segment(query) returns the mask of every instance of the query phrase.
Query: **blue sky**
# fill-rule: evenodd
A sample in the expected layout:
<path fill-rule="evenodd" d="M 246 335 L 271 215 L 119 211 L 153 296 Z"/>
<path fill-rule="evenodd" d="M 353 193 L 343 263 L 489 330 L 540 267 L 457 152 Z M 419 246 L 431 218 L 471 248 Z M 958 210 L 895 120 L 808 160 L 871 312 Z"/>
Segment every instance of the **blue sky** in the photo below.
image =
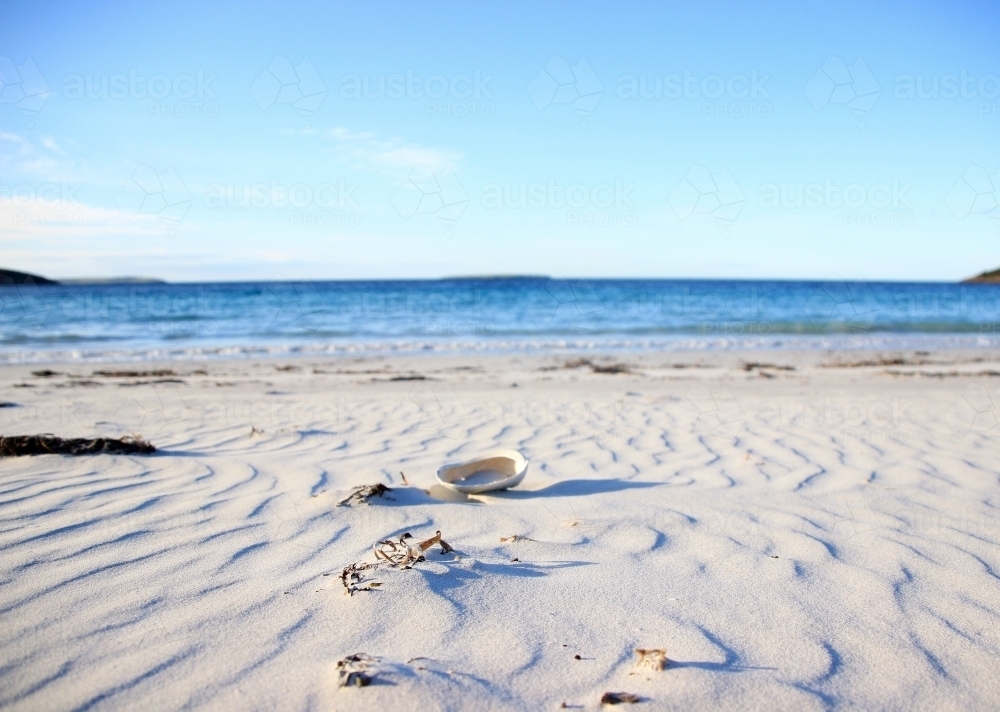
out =
<path fill-rule="evenodd" d="M 434 277 L 465 274 L 524 273 L 560 276 L 926 279 L 951 281 L 1000 264 L 1000 212 L 993 211 L 1000 187 L 1000 9 L 993 3 L 828 4 L 776 3 L 763 10 L 742 3 L 598 5 L 556 4 L 348 4 L 174 3 L 155 9 L 115 3 L 37 3 L 7 6 L 0 30 L 0 198 L 0 265 L 60 277 L 147 275 L 173 280 Z"/>

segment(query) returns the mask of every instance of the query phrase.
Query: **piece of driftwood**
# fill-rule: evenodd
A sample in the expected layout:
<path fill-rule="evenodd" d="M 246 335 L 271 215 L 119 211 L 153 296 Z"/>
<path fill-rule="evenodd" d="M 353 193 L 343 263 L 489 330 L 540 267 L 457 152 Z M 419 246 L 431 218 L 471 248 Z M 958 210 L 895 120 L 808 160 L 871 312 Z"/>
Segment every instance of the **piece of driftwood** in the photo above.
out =
<path fill-rule="evenodd" d="M 100 454 L 153 454 L 157 449 L 150 443 L 140 438 L 126 436 L 120 439 L 108 438 L 84 438 L 66 439 L 48 434 L 43 435 L 0 437 L 0 457 L 13 457 L 52 454 L 57 454 L 78 456 Z"/>

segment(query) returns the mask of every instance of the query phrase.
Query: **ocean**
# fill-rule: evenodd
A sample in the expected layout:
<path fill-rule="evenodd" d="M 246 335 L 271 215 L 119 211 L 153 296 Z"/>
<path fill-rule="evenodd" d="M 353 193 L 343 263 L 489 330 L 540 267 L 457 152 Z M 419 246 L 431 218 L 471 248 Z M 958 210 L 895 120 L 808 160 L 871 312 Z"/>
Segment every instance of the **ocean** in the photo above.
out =
<path fill-rule="evenodd" d="M 555 279 L 516 277 L 397 281 L 357 281 L 21 286 L 0 288 L 0 362 L 138 360 L 275 355 L 434 351 L 641 350 L 976 348 L 1000 345 L 1000 285 L 821 281 Z"/>

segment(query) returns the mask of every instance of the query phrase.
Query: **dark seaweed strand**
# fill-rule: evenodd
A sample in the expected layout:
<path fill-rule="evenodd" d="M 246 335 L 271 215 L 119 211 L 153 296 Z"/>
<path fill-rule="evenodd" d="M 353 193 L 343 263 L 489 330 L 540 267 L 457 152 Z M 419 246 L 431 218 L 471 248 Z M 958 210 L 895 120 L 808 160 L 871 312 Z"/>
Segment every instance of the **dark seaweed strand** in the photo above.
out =
<path fill-rule="evenodd" d="M 156 452 L 156 448 L 150 443 L 142 439 L 128 437 L 120 439 L 108 438 L 90 439 L 86 438 L 66 439 L 51 435 L 0 437 L 0 457 L 12 457 L 56 454 L 77 456 L 99 454 L 150 454 Z"/>

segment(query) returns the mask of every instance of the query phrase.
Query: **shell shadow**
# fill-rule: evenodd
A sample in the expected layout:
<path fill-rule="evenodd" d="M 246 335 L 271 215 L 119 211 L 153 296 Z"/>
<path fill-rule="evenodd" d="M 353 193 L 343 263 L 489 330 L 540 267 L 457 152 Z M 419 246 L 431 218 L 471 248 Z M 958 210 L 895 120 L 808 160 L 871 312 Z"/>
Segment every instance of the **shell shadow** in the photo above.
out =
<path fill-rule="evenodd" d="M 558 482 L 541 489 L 529 491 L 509 490 L 481 494 L 480 497 L 494 497 L 504 499 L 530 499 L 546 497 L 565 497 L 586 496 L 659 486 L 663 484 L 659 482 L 648 482 L 617 479 L 573 479 Z"/>

